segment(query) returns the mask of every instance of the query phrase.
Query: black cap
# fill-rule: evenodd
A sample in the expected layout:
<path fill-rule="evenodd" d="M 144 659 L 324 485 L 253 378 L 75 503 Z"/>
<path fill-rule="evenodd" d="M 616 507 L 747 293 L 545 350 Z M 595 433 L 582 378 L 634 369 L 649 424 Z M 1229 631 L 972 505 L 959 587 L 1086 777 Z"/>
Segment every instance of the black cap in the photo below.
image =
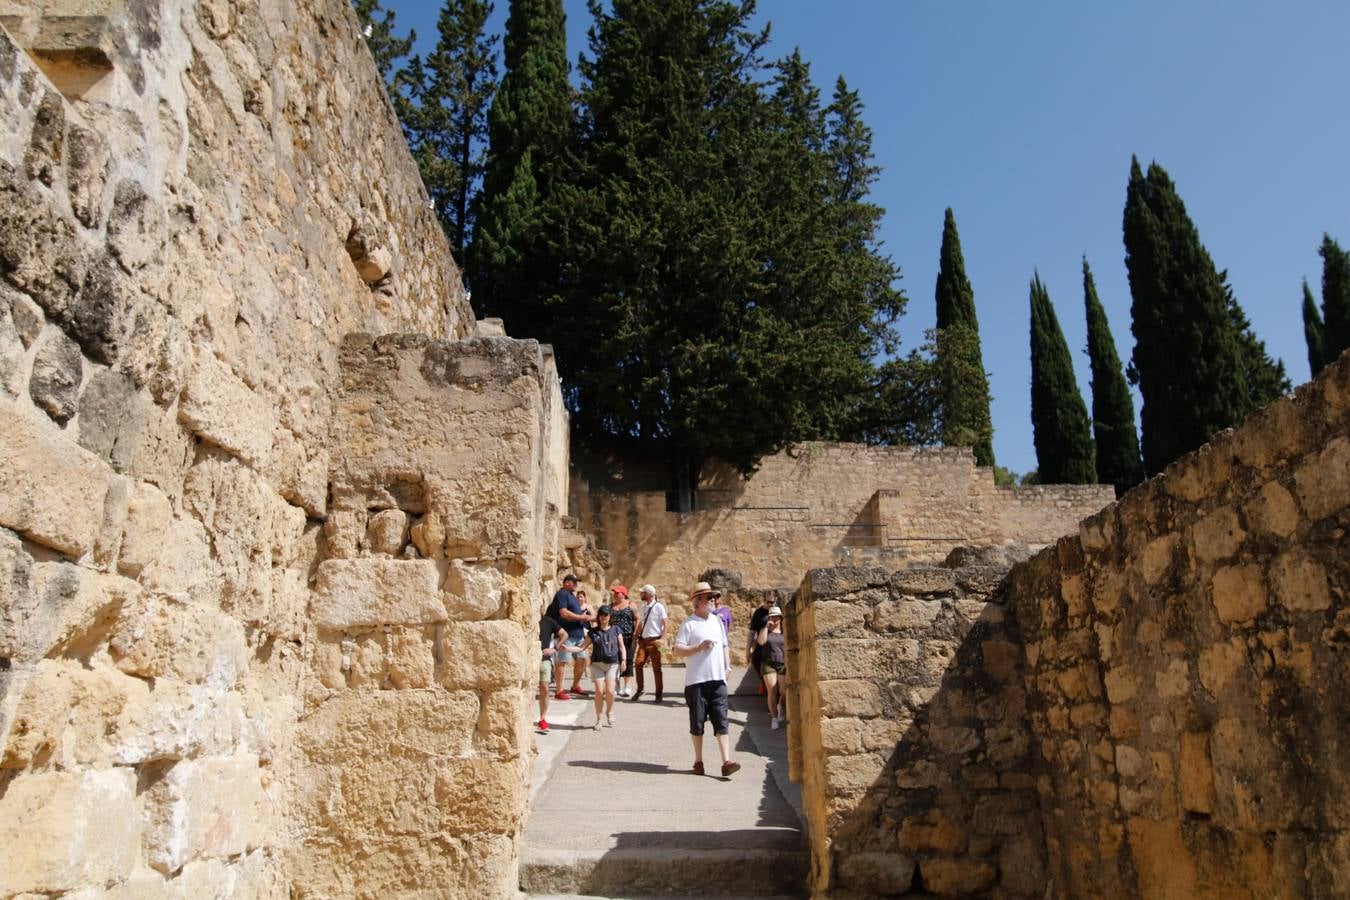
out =
<path fill-rule="evenodd" d="M 579 581 L 576 575 L 572 573 L 568 573 L 563 577 L 562 582 L 565 583 L 570 582 L 568 581 L 575 583 Z"/>
<path fill-rule="evenodd" d="M 597 610 L 597 615 L 603 615 L 608 616 L 612 614 L 611 606 L 607 605 L 603 605 Z"/>

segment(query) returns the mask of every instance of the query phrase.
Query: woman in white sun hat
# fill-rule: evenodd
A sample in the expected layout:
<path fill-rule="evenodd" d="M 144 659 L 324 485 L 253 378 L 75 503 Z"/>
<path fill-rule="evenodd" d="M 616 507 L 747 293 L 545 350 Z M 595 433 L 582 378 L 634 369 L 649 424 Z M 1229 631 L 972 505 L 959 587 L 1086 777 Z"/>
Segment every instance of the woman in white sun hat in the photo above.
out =
<path fill-rule="evenodd" d="M 764 680 L 768 709 L 771 719 L 771 727 L 777 731 L 786 721 L 785 704 L 785 645 L 782 627 L 782 609 L 776 605 L 769 609 L 767 621 L 757 634 L 756 641 L 760 649 L 760 673 Z"/>

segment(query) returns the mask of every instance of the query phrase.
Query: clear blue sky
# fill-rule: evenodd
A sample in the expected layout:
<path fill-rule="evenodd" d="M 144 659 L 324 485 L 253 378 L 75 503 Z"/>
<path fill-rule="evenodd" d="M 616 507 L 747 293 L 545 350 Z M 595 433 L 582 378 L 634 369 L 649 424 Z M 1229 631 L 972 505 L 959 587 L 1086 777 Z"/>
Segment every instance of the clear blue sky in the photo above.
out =
<path fill-rule="evenodd" d="M 1168 169 L 1216 265 L 1228 269 L 1237 296 L 1271 353 L 1284 359 L 1295 385 L 1309 378 L 1300 311 L 1302 278 L 1307 277 L 1320 301 L 1320 243 L 1324 230 L 1350 248 L 1350 4 L 1342 0 L 1228 1 L 1221 4 L 1147 0 L 1110 4 L 1063 0 L 762 0 L 758 19 L 772 22 L 771 58 L 799 46 L 825 96 L 841 73 L 861 94 L 882 173 L 872 198 L 887 210 L 882 230 L 885 249 L 900 265 L 909 306 L 900 328 L 912 345 L 934 321 L 933 295 L 944 207 L 954 208 L 980 320 L 986 367 L 991 372 L 997 461 L 1021 473 L 1036 467 L 1029 416 L 1028 284 L 1035 269 L 1046 283 L 1077 363 L 1080 388 L 1087 400 L 1088 376 L 1080 265 L 1088 257 L 1123 360 L 1132 350 L 1121 219 L 1131 153 Z M 416 27 L 422 52 L 434 41 L 436 5 L 403 1 L 386 4 L 397 12 L 397 31 Z M 583 0 L 566 0 L 570 58 L 583 51 L 590 18 Z M 509 0 L 497 0 L 495 28 L 503 24 Z"/>

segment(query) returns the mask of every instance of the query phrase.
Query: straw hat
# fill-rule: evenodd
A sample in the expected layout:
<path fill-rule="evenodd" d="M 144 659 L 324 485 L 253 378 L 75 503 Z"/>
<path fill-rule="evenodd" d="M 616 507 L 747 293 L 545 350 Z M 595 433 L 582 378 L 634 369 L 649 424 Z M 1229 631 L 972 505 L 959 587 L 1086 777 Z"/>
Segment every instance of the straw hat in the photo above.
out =
<path fill-rule="evenodd" d="M 782 617 L 782 612 L 781 608 L 775 605 L 776 606 L 771 607 L 768 613 L 768 617 Z"/>
<path fill-rule="evenodd" d="M 689 597 L 691 601 L 695 600 L 702 595 L 711 595 L 712 598 L 718 598 L 722 596 L 721 592 L 716 590 L 706 581 L 702 581 L 697 583 L 691 591 Z"/>

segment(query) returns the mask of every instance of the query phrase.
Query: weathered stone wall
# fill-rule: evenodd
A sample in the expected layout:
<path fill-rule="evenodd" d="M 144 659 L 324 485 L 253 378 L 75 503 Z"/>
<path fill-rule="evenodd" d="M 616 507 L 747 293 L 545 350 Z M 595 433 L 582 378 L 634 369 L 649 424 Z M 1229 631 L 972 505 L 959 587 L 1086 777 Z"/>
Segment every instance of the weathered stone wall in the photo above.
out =
<path fill-rule="evenodd" d="M 891 574 L 884 569 L 840 568 L 811 570 L 787 611 L 790 683 L 790 762 L 792 779 L 801 783 L 812 852 L 812 895 L 869 897 L 886 895 L 1040 897 L 1045 889 L 1044 856 L 1018 637 L 995 588 L 1006 568 L 912 568 Z"/>
<path fill-rule="evenodd" d="M 531 758 L 530 687 L 536 681 L 538 596 L 552 584 L 551 554 L 544 554 L 545 523 L 557 520 L 562 486 L 546 466 L 566 432 L 557 430 L 561 392 L 552 361 L 536 342 L 494 337 L 440 343 L 421 336 L 351 336 L 342 343 L 343 388 L 336 416 L 332 497 L 311 611 L 314 634 L 303 724 L 298 739 L 305 776 L 297 782 L 297 808 L 304 832 L 287 873 L 304 896 L 386 895 L 430 890 L 443 896 L 512 896 L 517 879 L 516 843 L 524 810 Z"/>
<path fill-rule="evenodd" d="M 1105 486 L 997 487 L 991 469 L 977 467 L 969 450 L 808 443 L 767 458 L 748 480 L 726 468 L 712 468 L 699 486 L 694 513 L 667 512 L 665 492 L 572 478 L 571 511 L 612 555 L 612 575 L 625 583 L 651 582 L 665 598 L 679 602 L 704 569 L 719 568 L 739 572 L 745 585 L 794 589 L 809 568 L 842 565 L 877 565 L 893 570 L 915 562 L 940 562 L 955 546 L 1000 544 L 1010 540 L 1040 547 L 1073 530 L 1079 520 L 1103 508 L 1115 495 Z M 642 484 L 642 473 L 629 471 L 628 480 Z"/>
<path fill-rule="evenodd" d="M 1026 641 L 1030 714 L 1044 768 L 1039 787 L 1056 896 L 1332 897 L 1350 892 L 1350 731 L 1345 714 L 1350 678 L 1350 358 L 1342 358 L 1315 382 L 1276 402 L 1082 524 L 1080 531 L 1011 573 L 1009 593 Z"/>
<path fill-rule="evenodd" d="M 1266 408 L 1133 491 L 1009 574 L 994 591 L 960 571 L 836 569 L 809 572 L 788 616 L 794 703 L 790 758 L 810 822 L 816 894 L 930 893 L 1072 897 L 1334 897 L 1350 891 L 1350 750 L 1344 699 L 1350 690 L 1350 358 L 1349 354 L 1309 385 Z"/>
<path fill-rule="evenodd" d="M 386 851 L 429 873 L 461 860 L 475 897 L 512 890 L 511 811 L 457 833 L 427 818 L 427 797 L 390 802 L 386 779 L 397 764 L 418 770 L 417 788 L 463 798 L 518 779 L 528 735 L 521 735 L 522 700 L 507 700 L 535 595 L 547 590 L 566 479 L 555 379 L 536 344 L 447 345 L 476 331 L 458 276 L 348 4 L 342 0 L 293 3 L 54 0 L 0 4 L 0 286 L 0 847 L 0 896 L 82 890 L 137 896 L 271 895 L 354 892 L 321 858 L 326 851 L 353 871 L 381 872 Z M 414 433 L 377 462 L 355 426 L 338 347 L 348 332 L 428 334 L 449 368 L 429 395 L 530 397 L 531 413 L 504 417 L 522 431 L 482 434 L 469 459 L 436 454 L 416 440 L 447 440 L 426 419 L 398 424 Z M 403 559 L 411 537 L 397 535 L 408 497 L 374 489 L 407 484 L 418 468 L 450 461 L 431 508 L 453 516 L 441 553 Z M 502 632 L 505 663 L 465 687 L 471 629 Z M 467 489 L 472 466 L 496 492 L 491 498 Z M 397 470 L 407 476 L 376 485 L 361 474 Z M 415 863 L 407 842 L 426 829 Z M 371 422 L 371 433 L 390 438 L 389 423 Z M 461 767 L 428 763 L 464 753 Z M 425 588 L 415 609 L 398 602 Z"/>

